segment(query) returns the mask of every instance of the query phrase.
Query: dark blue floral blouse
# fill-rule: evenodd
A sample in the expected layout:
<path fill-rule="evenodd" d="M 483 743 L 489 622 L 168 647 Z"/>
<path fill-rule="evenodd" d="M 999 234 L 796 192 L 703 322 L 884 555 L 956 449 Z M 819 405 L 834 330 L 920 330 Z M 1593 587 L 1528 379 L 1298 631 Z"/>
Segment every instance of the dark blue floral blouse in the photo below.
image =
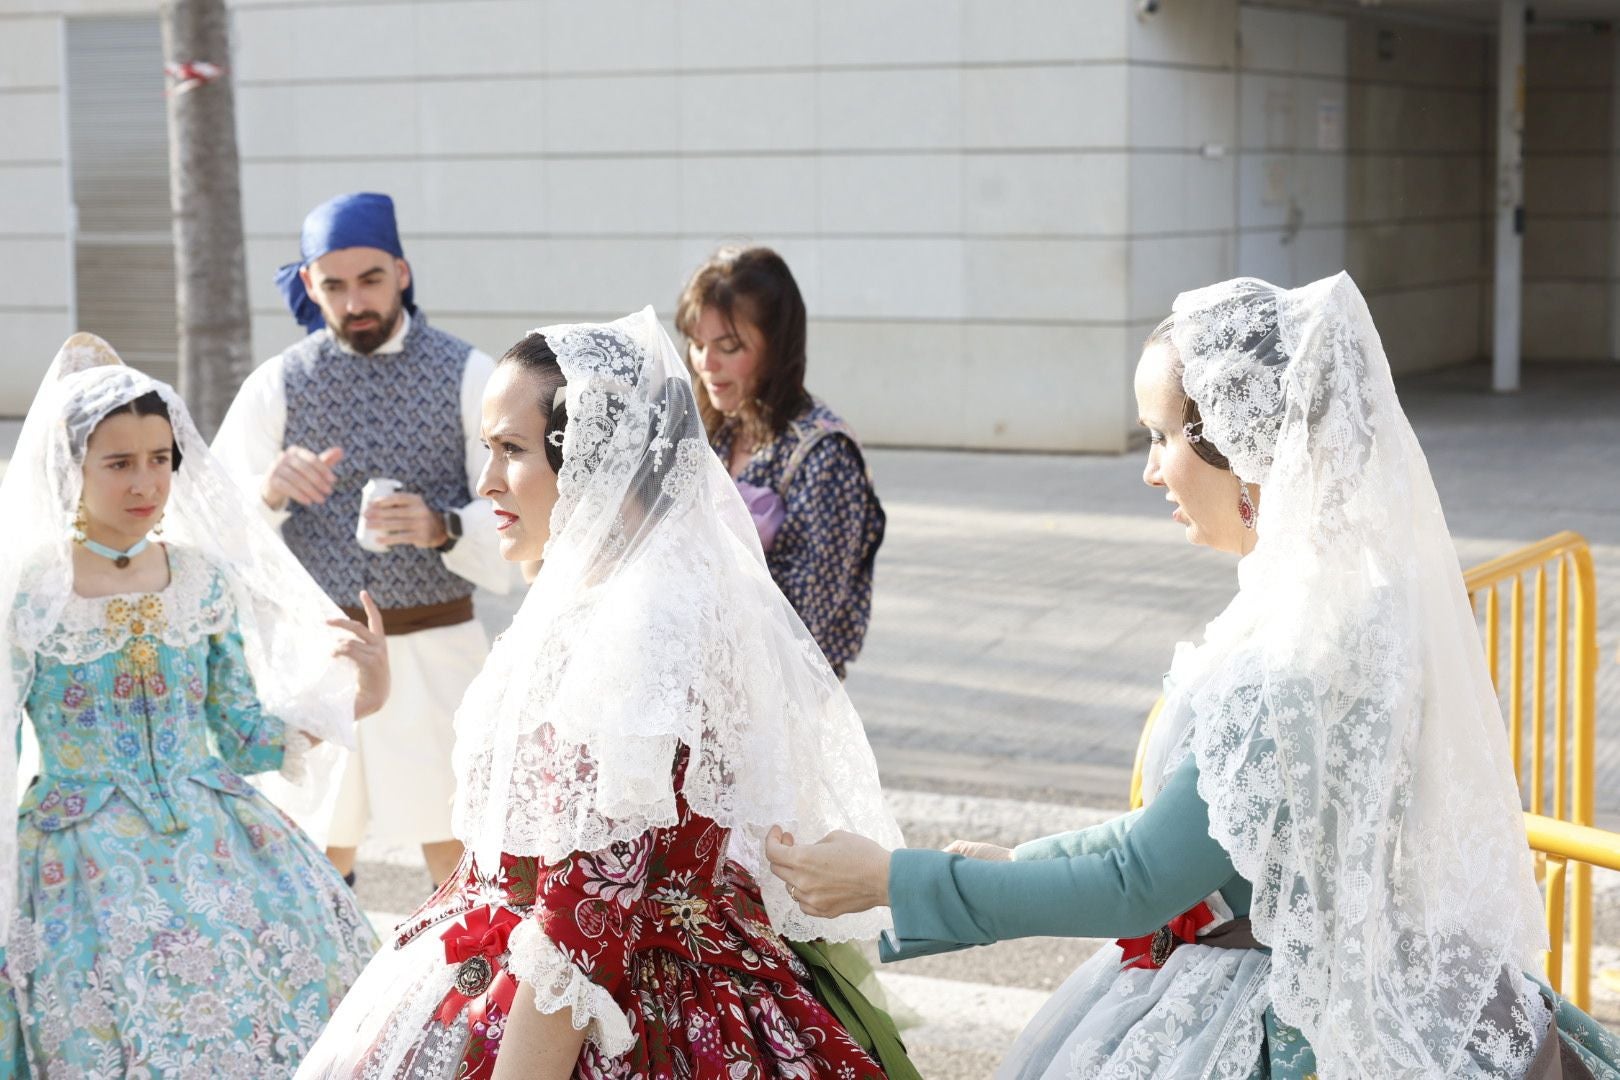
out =
<path fill-rule="evenodd" d="M 784 500 L 786 516 L 765 558 L 773 578 L 801 618 L 836 673 L 844 678 L 847 664 L 859 654 L 870 617 L 874 559 L 884 536 L 886 516 L 875 492 L 859 446 L 839 417 L 818 400 L 793 421 L 782 434 L 756 451 L 736 480 L 776 491 Z M 821 428 L 835 429 L 813 446 L 783 490 L 785 475 L 799 443 Z M 735 427 L 729 421 L 716 433 L 712 444 L 724 463 L 729 461 Z"/>

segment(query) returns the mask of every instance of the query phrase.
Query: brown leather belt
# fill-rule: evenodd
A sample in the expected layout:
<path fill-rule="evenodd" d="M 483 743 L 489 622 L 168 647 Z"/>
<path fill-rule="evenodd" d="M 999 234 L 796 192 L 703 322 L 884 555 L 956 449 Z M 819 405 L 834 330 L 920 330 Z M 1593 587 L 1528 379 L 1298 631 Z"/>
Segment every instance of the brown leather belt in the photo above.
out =
<path fill-rule="evenodd" d="M 429 629 L 458 625 L 470 621 L 475 617 L 471 595 L 438 604 L 381 609 L 386 636 L 399 636 Z M 343 611 L 349 618 L 365 623 L 366 616 L 363 608 L 343 607 Z"/>

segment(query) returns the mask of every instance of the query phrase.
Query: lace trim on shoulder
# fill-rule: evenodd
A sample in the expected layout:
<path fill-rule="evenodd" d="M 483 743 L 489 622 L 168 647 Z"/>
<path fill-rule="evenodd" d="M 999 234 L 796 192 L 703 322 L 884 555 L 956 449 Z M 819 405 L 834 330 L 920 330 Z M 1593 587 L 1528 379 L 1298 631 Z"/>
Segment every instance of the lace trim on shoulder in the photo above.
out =
<path fill-rule="evenodd" d="M 72 595 L 63 606 L 57 625 L 41 640 L 39 651 L 64 663 L 84 663 L 121 649 L 135 636 L 152 634 L 169 646 L 182 650 L 206 636 L 222 632 L 231 626 L 234 612 L 231 594 L 222 575 L 204 556 L 174 546 L 170 550 L 171 581 L 163 591 L 86 598 Z"/>
<path fill-rule="evenodd" d="M 508 968 L 523 982 L 534 988 L 536 1009 L 549 1014 L 569 1007 L 573 1029 L 586 1031 L 586 1037 L 597 1045 L 607 1057 L 617 1057 L 632 1048 L 634 1040 L 626 1014 L 606 989 L 592 980 L 547 935 L 532 916 L 513 930 L 509 942 Z"/>

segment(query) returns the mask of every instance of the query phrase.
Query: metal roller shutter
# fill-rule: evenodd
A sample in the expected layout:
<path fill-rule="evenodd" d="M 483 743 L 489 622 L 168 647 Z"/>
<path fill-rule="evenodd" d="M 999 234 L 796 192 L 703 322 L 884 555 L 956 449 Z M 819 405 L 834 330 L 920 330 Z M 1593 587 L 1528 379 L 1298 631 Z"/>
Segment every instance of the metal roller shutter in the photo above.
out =
<path fill-rule="evenodd" d="M 78 327 L 106 337 L 129 364 L 172 383 L 177 377 L 177 320 L 162 40 L 156 16 L 73 18 L 66 22 L 66 77 L 71 197 L 76 209 L 74 245 Z"/>

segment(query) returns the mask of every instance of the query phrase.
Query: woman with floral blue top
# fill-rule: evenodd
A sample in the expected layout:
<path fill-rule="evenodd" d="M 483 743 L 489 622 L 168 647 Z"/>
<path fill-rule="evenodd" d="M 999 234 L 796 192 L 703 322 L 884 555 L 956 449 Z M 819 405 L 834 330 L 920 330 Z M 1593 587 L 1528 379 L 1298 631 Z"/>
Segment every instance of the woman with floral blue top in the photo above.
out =
<path fill-rule="evenodd" d="M 694 390 L 713 448 L 728 468 L 753 517 L 771 575 L 841 680 L 861 649 L 870 616 L 874 562 L 887 522 L 855 434 L 842 419 L 805 388 L 807 316 L 801 293 L 787 263 L 769 247 L 720 248 L 692 274 L 678 302 L 675 324 L 685 337 Z M 848 943 L 794 942 L 793 948 L 812 971 L 818 995 L 839 1013 L 868 1048 L 878 1052 L 890 1077 L 913 1075 L 872 969 L 861 953 Z"/>
<path fill-rule="evenodd" d="M 287 1077 L 374 950 L 376 937 L 341 878 L 307 837 L 243 777 L 275 770 L 317 799 L 329 742 L 351 742 L 354 718 L 373 712 L 387 696 L 388 669 L 377 608 L 364 596 L 370 626 L 344 620 L 221 472 L 172 389 L 124 366 L 100 338 L 76 334 L 48 371 L 0 490 L 0 508 L 24 541 L 0 568 L 8 663 L 0 663 L 0 796 L 16 804 L 17 754 L 26 714 L 39 748 L 39 771 L 20 801 L 15 829 L 0 830 L 0 924 L 6 935 L 0 982 L 0 1064 L 6 1077 Z"/>
<path fill-rule="evenodd" d="M 727 465 L 755 519 L 770 572 L 840 677 L 859 653 L 870 616 L 874 559 L 884 536 L 885 517 L 856 437 L 840 417 L 806 390 L 806 312 L 800 291 L 785 261 L 771 249 L 723 247 L 694 272 L 680 298 L 675 323 L 687 340 L 695 390 L 714 448 Z"/>

